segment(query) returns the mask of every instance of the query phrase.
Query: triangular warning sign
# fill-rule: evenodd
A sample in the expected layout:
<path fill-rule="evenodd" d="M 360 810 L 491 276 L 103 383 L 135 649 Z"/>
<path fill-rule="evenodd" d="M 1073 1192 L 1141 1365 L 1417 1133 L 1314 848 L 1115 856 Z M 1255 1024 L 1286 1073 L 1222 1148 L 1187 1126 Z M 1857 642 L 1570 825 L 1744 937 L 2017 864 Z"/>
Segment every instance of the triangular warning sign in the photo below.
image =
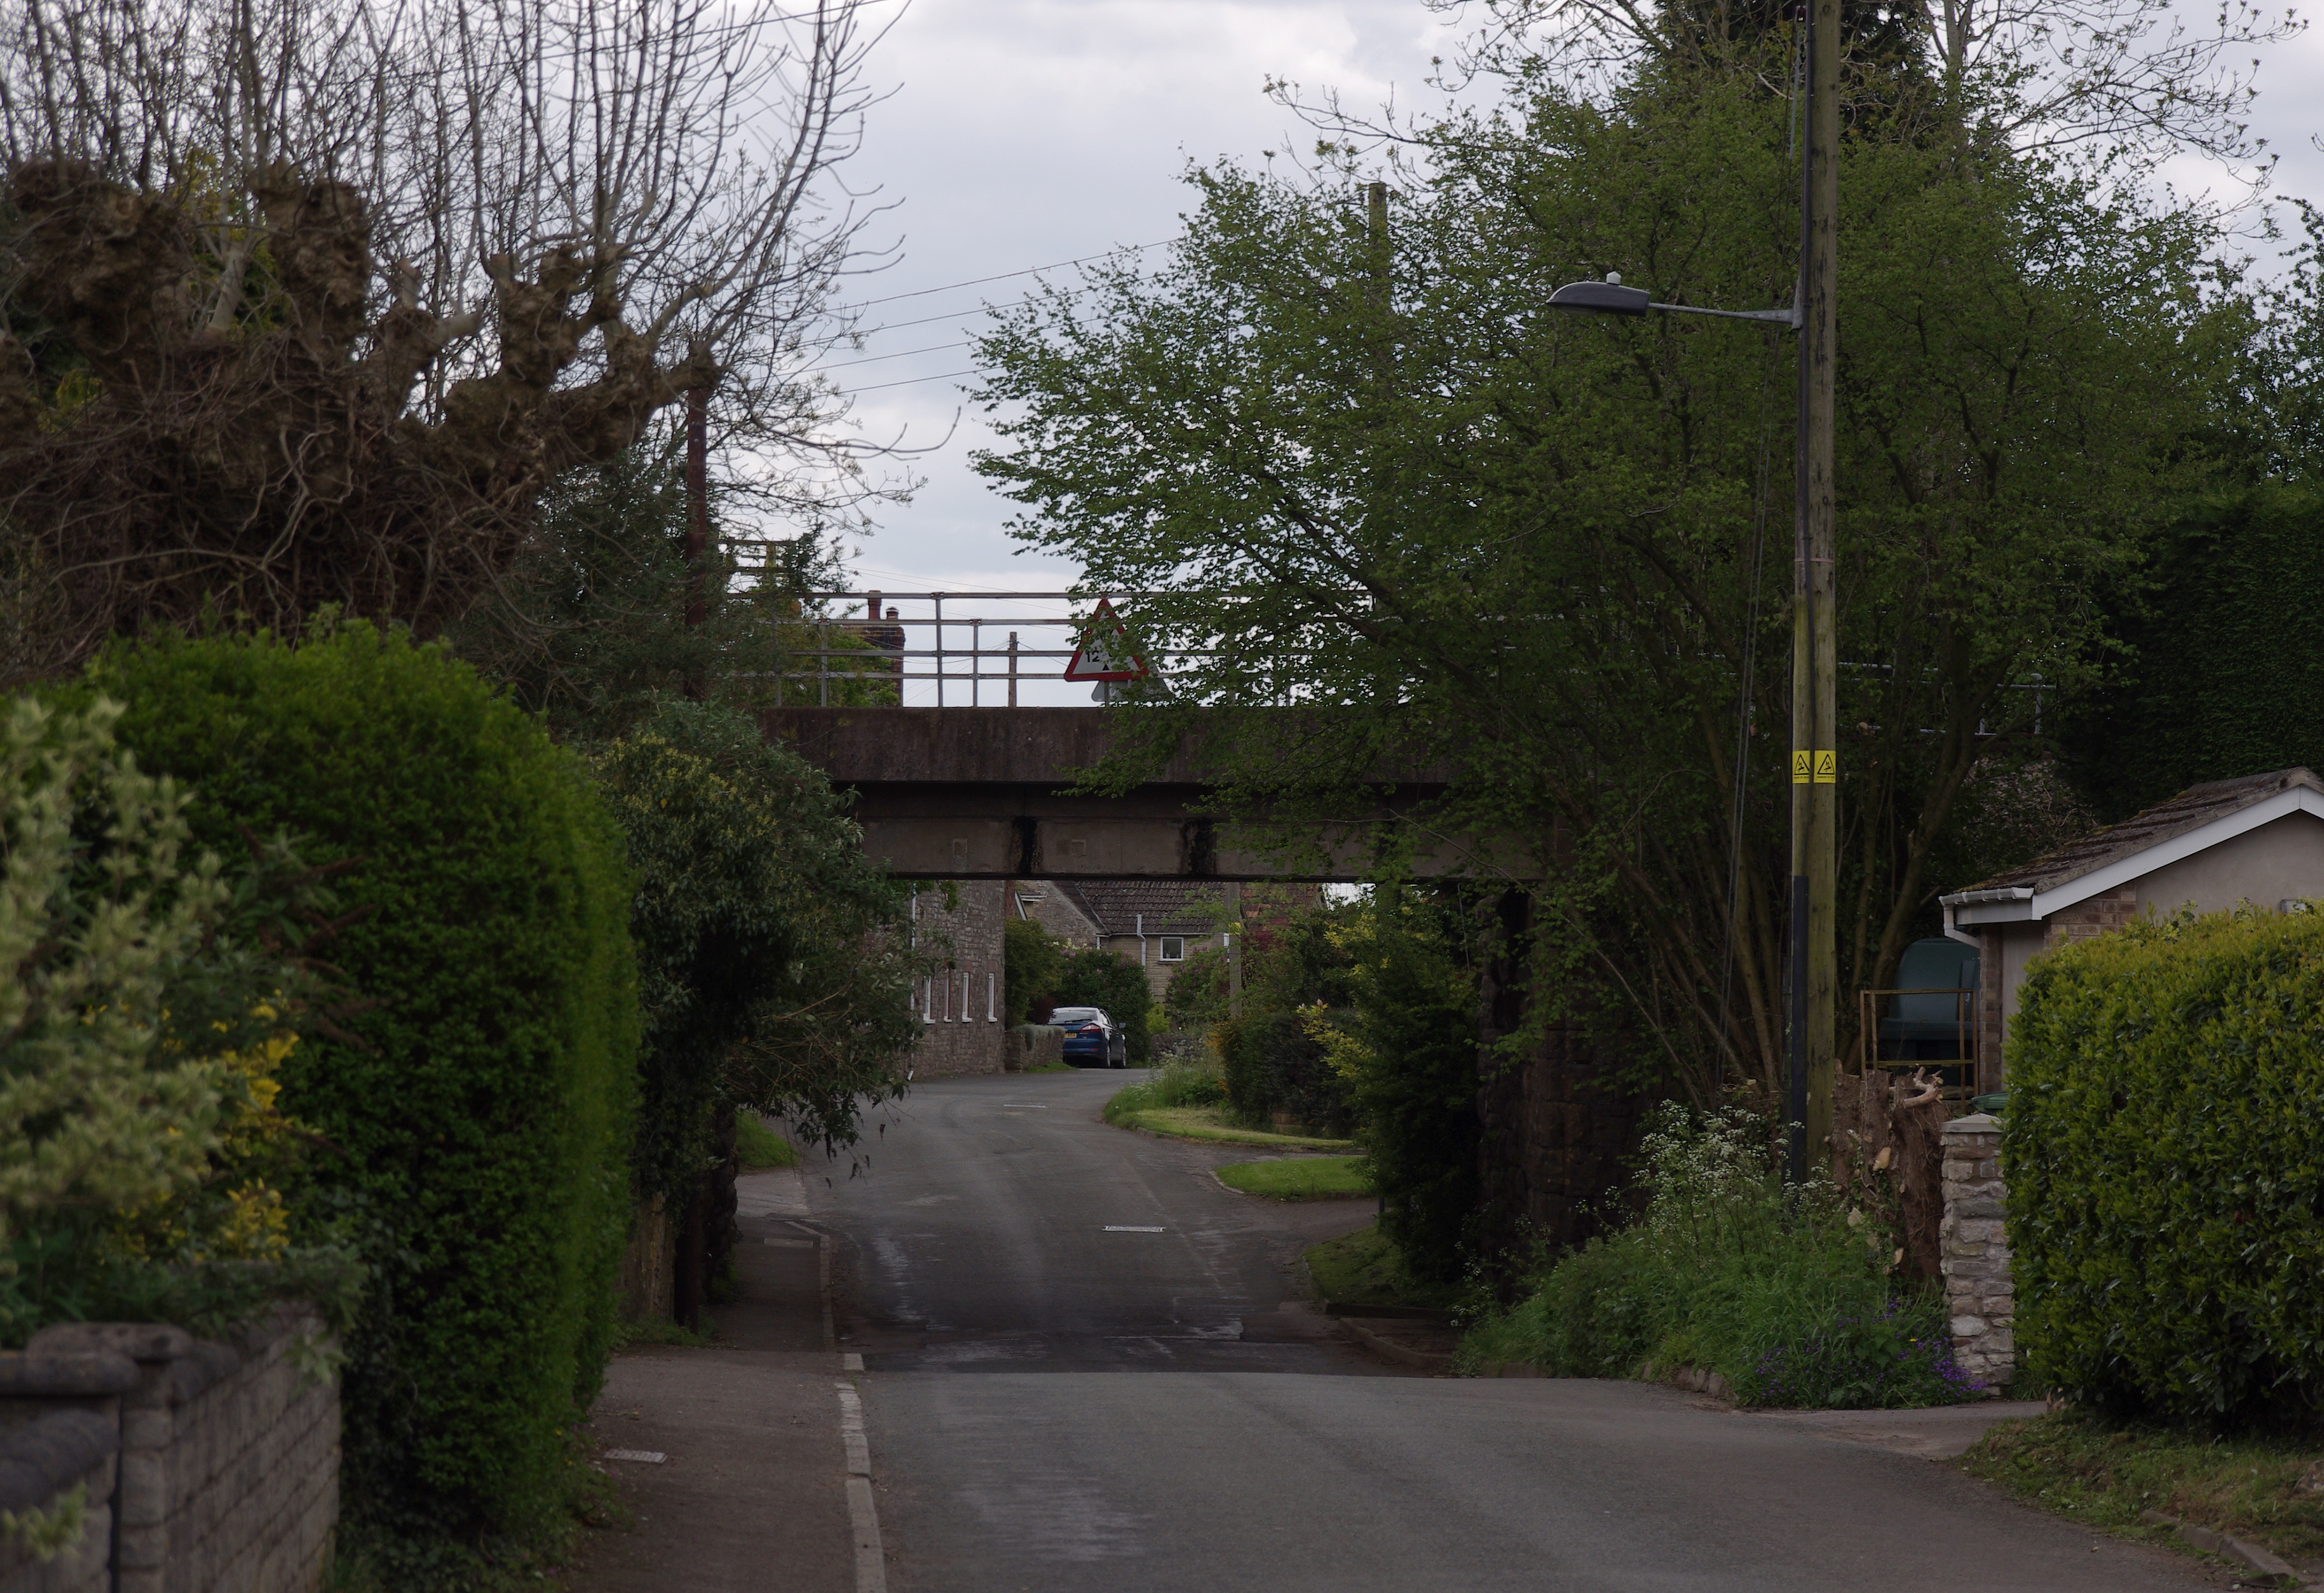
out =
<path fill-rule="evenodd" d="M 1144 660 L 1134 652 L 1124 627 L 1111 607 L 1109 599 L 1101 598 L 1082 639 L 1062 676 L 1065 680 L 1082 682 L 1117 682 L 1144 678 L 1150 673 Z"/>

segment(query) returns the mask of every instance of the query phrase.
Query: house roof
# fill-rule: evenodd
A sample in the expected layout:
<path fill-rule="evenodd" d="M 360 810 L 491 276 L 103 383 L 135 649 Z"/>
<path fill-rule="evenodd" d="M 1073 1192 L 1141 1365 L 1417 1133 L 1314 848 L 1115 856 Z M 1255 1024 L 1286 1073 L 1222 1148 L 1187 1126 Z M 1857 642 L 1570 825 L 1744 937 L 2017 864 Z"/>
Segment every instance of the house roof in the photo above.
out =
<path fill-rule="evenodd" d="M 1157 880 L 1093 881 L 1070 880 L 1056 882 L 1055 889 L 1074 904 L 1103 936 L 1129 935 L 1142 933 L 1199 935 L 1213 934 L 1217 926 L 1216 912 L 1223 896 L 1217 884 Z"/>
<path fill-rule="evenodd" d="M 1950 917 L 1963 923 L 2041 917 L 2292 812 L 2303 810 L 2324 818 L 2324 779 L 2302 767 L 2193 786 L 2175 796 L 2015 869 L 1941 898 Z"/>

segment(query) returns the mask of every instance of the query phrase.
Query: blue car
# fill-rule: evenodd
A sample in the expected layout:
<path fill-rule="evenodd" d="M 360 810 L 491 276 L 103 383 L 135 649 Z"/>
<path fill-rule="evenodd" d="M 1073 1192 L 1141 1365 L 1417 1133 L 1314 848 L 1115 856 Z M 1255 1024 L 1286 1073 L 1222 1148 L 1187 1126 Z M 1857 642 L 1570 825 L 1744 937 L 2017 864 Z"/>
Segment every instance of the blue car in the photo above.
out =
<path fill-rule="evenodd" d="M 1092 1007 L 1059 1007 L 1051 1013 L 1048 1022 L 1064 1029 L 1063 1058 L 1072 1065 L 1115 1068 L 1126 1067 L 1126 1036 L 1119 1031 L 1104 1010 Z"/>

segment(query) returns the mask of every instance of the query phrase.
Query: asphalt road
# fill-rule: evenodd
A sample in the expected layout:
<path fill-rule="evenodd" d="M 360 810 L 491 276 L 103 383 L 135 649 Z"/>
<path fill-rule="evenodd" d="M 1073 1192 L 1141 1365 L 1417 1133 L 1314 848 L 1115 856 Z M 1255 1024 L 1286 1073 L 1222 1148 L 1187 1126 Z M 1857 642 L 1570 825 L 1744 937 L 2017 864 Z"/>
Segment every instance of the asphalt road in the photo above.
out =
<path fill-rule="evenodd" d="M 1453 1379 L 1404 1375 L 1324 1336 L 1329 1326 L 1298 1306 L 1297 1254 L 1310 1242 L 1370 1220 L 1368 1202 L 1291 1206 L 1247 1200 L 1218 1186 L 1207 1169 L 1255 1153 L 1161 1141 L 1105 1127 L 1095 1113 L 1122 1073 L 932 1081 L 913 1090 L 853 1177 L 844 1162 L 809 1183 L 818 1220 L 844 1234 L 842 1347 L 858 1349 L 890 1585 L 899 1593 L 1385 1590 L 1941 1590 L 2140 1593 L 2219 1585 L 2188 1560 L 2093 1534 L 2013 1504 L 1948 1467 L 1658 1387 L 1618 1382 Z"/>

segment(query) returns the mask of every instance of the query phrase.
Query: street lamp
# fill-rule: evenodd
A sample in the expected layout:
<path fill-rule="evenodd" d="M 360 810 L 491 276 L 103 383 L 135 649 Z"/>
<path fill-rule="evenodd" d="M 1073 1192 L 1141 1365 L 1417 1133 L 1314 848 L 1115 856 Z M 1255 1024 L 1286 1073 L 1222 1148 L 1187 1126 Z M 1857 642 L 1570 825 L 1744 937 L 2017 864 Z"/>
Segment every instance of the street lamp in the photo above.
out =
<path fill-rule="evenodd" d="M 1552 308 L 1636 317 L 1656 311 L 1779 323 L 1799 334 L 1793 683 L 1789 1030 L 1787 1109 L 1789 1175 L 1795 1184 L 1806 1177 L 1808 1147 L 1830 1137 L 1836 1030 L 1836 935 L 1837 832 L 1833 581 L 1835 537 L 1833 362 L 1839 0 L 1811 0 L 1806 86 L 1808 134 L 1802 171 L 1800 281 L 1790 309 L 1720 310 L 1656 302 L 1646 290 L 1623 286 L 1618 274 L 1561 286 L 1547 301 Z"/>

